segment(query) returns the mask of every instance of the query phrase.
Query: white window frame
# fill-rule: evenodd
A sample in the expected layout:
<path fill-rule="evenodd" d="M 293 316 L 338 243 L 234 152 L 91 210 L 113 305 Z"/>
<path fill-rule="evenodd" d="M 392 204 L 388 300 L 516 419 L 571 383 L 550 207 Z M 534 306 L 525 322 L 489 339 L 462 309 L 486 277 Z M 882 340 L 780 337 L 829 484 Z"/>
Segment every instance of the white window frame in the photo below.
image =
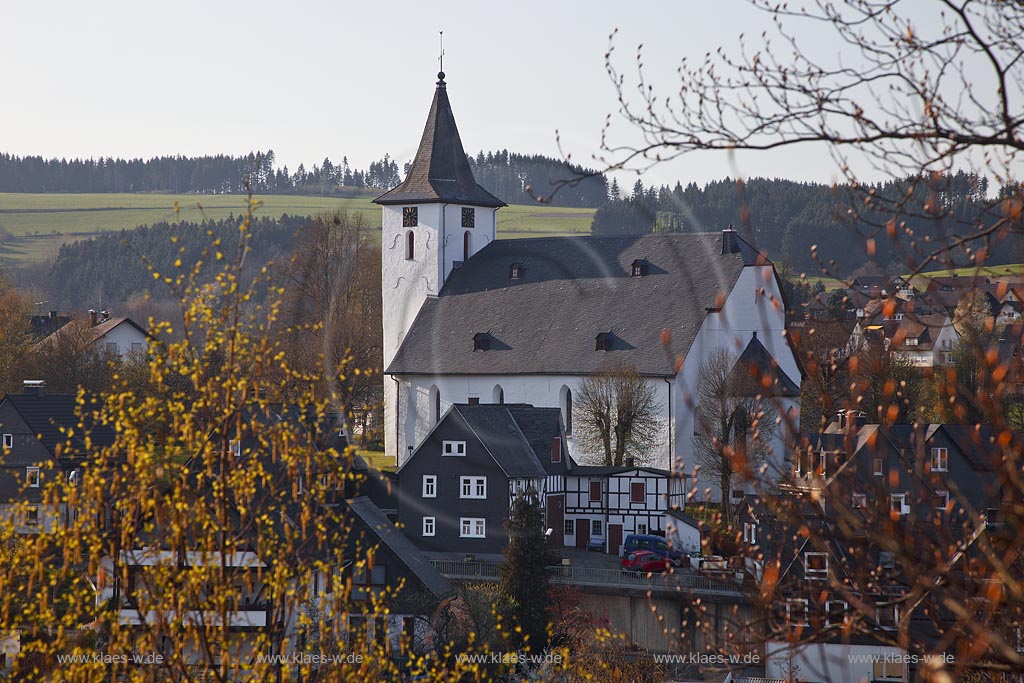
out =
<path fill-rule="evenodd" d="M 423 475 L 422 482 L 422 498 L 437 498 L 437 475 Z"/>
<path fill-rule="evenodd" d="M 813 580 L 818 581 L 827 580 L 828 574 L 828 553 L 819 551 L 808 551 L 804 553 L 804 567 L 805 577 L 809 580 Z M 811 568 L 810 558 L 813 557 L 824 557 L 824 568 Z"/>
<path fill-rule="evenodd" d="M 482 476 L 462 476 L 460 479 L 460 499 L 486 499 L 487 495 L 487 478 Z"/>
<path fill-rule="evenodd" d="M 933 447 L 931 450 L 931 471 L 936 472 L 948 472 L 948 449 L 945 447 Z"/>
<path fill-rule="evenodd" d="M 757 543 L 756 539 L 757 533 L 757 524 L 753 522 L 745 522 L 743 528 L 743 541 L 752 545 Z"/>
<path fill-rule="evenodd" d="M 890 511 L 897 512 L 902 516 L 903 515 L 909 514 L 909 507 L 907 503 L 907 493 L 892 493 L 890 496 Z M 894 507 L 898 500 L 900 504 L 899 511 Z"/>
<path fill-rule="evenodd" d="M 5 433 L 3 436 L 3 448 L 8 449 L 13 449 L 13 434 L 9 433 Z"/>
<path fill-rule="evenodd" d="M 849 606 L 847 602 L 842 600 L 827 600 L 825 603 L 825 622 L 827 626 L 844 624 L 846 620 L 845 614 Z M 841 615 L 839 621 L 832 621 L 831 616 L 830 605 L 841 605 Z"/>
<path fill-rule="evenodd" d="M 896 604 L 891 604 L 880 607 L 876 607 L 876 621 L 880 628 L 887 630 L 896 630 L 899 625 L 899 612 Z M 882 618 L 883 611 L 888 612 L 891 610 L 892 620 L 892 625 L 886 625 Z"/>
<path fill-rule="evenodd" d="M 596 520 L 591 520 L 591 537 L 603 538 L 604 536 L 603 520 L 598 520 L 594 519 Z"/>
<path fill-rule="evenodd" d="M 950 496 L 948 490 L 936 490 L 934 493 L 937 498 L 940 497 L 944 498 L 944 503 L 940 506 L 936 505 L 936 510 L 945 512 L 949 507 Z"/>
<path fill-rule="evenodd" d="M 442 457 L 465 457 L 467 449 L 465 441 L 449 441 L 445 440 L 442 445 Z"/>
<path fill-rule="evenodd" d="M 786 600 L 786 612 L 787 622 L 794 626 L 809 626 L 808 598 L 791 598 Z M 793 606 L 798 604 L 802 605 L 803 613 L 803 621 L 798 623 L 793 622 Z"/>
<path fill-rule="evenodd" d="M 565 519 L 563 525 L 563 536 L 575 536 L 575 519 Z"/>
<path fill-rule="evenodd" d="M 422 536 L 427 537 L 431 537 L 435 536 L 436 530 L 436 518 L 432 516 L 425 516 L 422 520 Z"/>
<path fill-rule="evenodd" d="M 25 526 L 38 526 L 40 522 L 39 519 L 39 512 L 40 510 L 38 505 L 31 505 L 26 508 L 25 521 Z"/>
<path fill-rule="evenodd" d="M 880 456 L 875 456 L 873 459 L 873 474 L 876 476 L 884 476 L 884 459 Z"/>
<path fill-rule="evenodd" d="M 460 538 L 485 538 L 486 534 L 486 520 L 483 518 L 466 518 L 460 518 Z"/>
<path fill-rule="evenodd" d="M 41 484 L 41 476 L 39 467 L 26 467 L 26 485 L 30 488 L 39 488 Z"/>
<path fill-rule="evenodd" d="M 233 457 L 241 457 L 241 444 L 240 440 L 233 440 L 229 442 L 229 451 Z"/>
<path fill-rule="evenodd" d="M 852 496 L 852 507 L 856 509 L 859 508 L 866 508 L 867 504 L 867 499 L 866 494 L 862 493 L 853 493 Z"/>

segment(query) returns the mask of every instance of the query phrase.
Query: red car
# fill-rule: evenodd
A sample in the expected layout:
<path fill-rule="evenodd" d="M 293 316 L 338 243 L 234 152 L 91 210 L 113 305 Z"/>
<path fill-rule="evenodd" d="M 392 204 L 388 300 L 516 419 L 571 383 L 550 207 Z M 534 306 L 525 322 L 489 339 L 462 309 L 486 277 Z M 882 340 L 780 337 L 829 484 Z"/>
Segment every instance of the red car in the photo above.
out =
<path fill-rule="evenodd" d="M 621 564 L 622 571 L 639 573 L 661 572 L 668 569 L 670 561 L 658 554 L 650 551 L 637 550 L 629 553 L 622 559 Z"/>

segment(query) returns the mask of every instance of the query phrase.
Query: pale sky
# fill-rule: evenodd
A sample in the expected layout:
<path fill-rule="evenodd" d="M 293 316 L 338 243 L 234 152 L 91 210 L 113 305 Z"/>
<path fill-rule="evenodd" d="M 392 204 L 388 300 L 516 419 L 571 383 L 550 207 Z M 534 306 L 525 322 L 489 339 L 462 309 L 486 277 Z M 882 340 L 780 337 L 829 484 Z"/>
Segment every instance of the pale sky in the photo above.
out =
<path fill-rule="evenodd" d="M 421 2 L 236 1 L 116 2 L 43 2 L 0 0 L 0 94 L 0 151 L 56 157 L 238 154 L 273 148 L 279 164 L 318 163 L 327 155 L 336 163 L 345 155 L 359 169 L 388 152 L 401 163 L 412 159 L 436 81 L 439 30 L 445 30 L 445 69 L 453 108 L 467 152 L 506 148 L 515 152 L 557 155 L 556 128 L 573 160 L 586 164 L 599 146 L 602 122 L 618 108 L 603 64 L 610 31 L 618 26 L 617 66 L 630 71 L 637 43 L 644 43 L 649 78 L 668 94 L 676 88 L 675 70 L 684 54 L 699 61 L 706 51 L 735 46 L 739 32 L 757 35 L 766 25 L 766 17 L 739 0 L 668 2 Z M 730 175 L 762 175 L 831 182 L 838 174 L 823 149 L 744 157 L 733 163 L 722 153 L 695 156 L 660 167 L 646 180 L 704 182 Z M 623 123 L 613 127 L 617 140 L 628 140 L 633 133 Z"/>

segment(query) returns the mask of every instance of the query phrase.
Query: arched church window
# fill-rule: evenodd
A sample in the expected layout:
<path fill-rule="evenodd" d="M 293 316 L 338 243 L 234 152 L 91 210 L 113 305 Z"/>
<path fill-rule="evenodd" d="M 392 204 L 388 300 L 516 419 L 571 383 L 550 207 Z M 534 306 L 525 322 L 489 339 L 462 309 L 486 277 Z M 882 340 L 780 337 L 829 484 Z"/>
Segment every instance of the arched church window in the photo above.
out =
<path fill-rule="evenodd" d="M 414 259 L 415 251 L 415 240 L 413 231 L 409 230 L 406 235 L 406 259 L 410 260 Z"/>
<path fill-rule="evenodd" d="M 561 402 L 562 416 L 566 434 L 571 435 L 573 430 L 572 417 L 572 395 L 571 391 L 567 386 L 563 386 L 561 390 Z"/>
<path fill-rule="evenodd" d="M 499 385 L 495 385 L 493 392 L 493 403 L 498 404 L 504 404 L 504 397 L 503 388 Z"/>
<path fill-rule="evenodd" d="M 431 386 L 432 408 L 432 423 L 436 425 L 439 421 L 441 416 L 441 398 L 439 390 L 436 386 Z"/>
<path fill-rule="evenodd" d="M 468 261 L 471 254 L 471 234 L 468 230 L 464 234 L 463 245 L 464 257 L 464 261 Z"/>

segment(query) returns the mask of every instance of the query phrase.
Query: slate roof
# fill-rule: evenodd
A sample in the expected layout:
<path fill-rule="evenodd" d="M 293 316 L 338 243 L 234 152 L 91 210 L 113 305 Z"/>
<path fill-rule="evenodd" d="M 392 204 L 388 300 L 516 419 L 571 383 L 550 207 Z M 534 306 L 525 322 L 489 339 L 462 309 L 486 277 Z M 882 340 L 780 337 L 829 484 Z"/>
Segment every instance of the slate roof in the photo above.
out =
<path fill-rule="evenodd" d="M 670 476 L 670 471 L 658 468 L 638 466 L 599 466 L 576 466 L 571 473 L 572 476 L 615 476 L 630 472 L 644 472 L 659 476 L 666 477 Z"/>
<path fill-rule="evenodd" d="M 4 399 L 14 407 L 28 426 L 44 446 L 52 455 L 56 456 L 58 446 L 64 447 L 68 437 L 61 432 L 61 428 L 73 428 L 76 436 L 71 441 L 72 454 L 64 451 L 63 455 L 85 455 L 85 444 L 82 438 L 82 429 L 77 426 L 81 420 L 78 414 L 78 396 L 67 394 L 8 394 Z M 114 442 L 115 432 L 111 427 L 86 420 L 84 427 L 90 431 L 93 450 L 108 446 Z M 86 419 L 96 399 L 86 396 L 83 408 Z"/>
<path fill-rule="evenodd" d="M 419 582 L 439 600 L 454 594 L 455 590 L 451 584 L 441 576 L 423 553 L 403 534 L 393 524 L 375 504 L 367 497 L 357 497 L 347 501 L 348 507 L 358 518 L 406 567 Z"/>
<path fill-rule="evenodd" d="M 476 183 L 459 135 L 448 97 L 443 73 L 441 73 L 416 155 L 404 182 L 373 201 L 379 204 L 411 204 L 447 202 L 488 207 L 503 207 L 505 203 Z"/>
<path fill-rule="evenodd" d="M 562 445 L 561 462 L 551 463 L 552 440 L 556 437 L 562 438 L 561 410 L 557 408 L 541 408 L 526 404 L 506 404 L 506 408 L 548 474 L 560 474 L 571 468 L 571 462 L 564 439 Z"/>
<path fill-rule="evenodd" d="M 772 263 L 733 232 L 723 253 L 723 232 L 603 237 L 560 237 L 493 241 L 451 274 L 438 296 L 427 298 L 386 373 L 391 374 L 589 374 L 620 361 L 634 366 L 644 376 L 675 377 L 677 360 L 686 355 L 709 310 L 720 307 L 733 288 L 744 266 Z M 612 351 L 595 351 L 595 335 L 610 331 L 616 336 Z M 494 341 L 488 350 L 474 350 L 473 334 L 488 331 Z M 649 262 L 648 275 L 631 277 L 631 263 L 638 258 Z M 509 280 L 509 266 L 514 262 L 523 264 L 519 279 Z"/>
<path fill-rule="evenodd" d="M 457 412 L 479 439 L 501 469 L 511 478 L 529 478 L 546 476 L 546 471 L 533 447 L 520 428 L 507 405 L 501 404 L 481 404 L 475 405 L 455 404 L 450 412 Z M 517 407 L 538 410 L 525 404 Z"/>
<path fill-rule="evenodd" d="M 127 324 L 137 330 L 148 338 L 152 337 L 146 330 L 131 319 L 126 317 L 114 317 L 87 328 L 85 334 L 88 342 L 92 344 L 114 329 L 122 324 Z M 72 335 L 76 333 L 74 324 L 65 324 L 50 335 L 41 340 L 37 345 L 47 345 L 56 343 L 66 335 Z M 86 320 L 80 324 L 89 325 Z"/>
<path fill-rule="evenodd" d="M 795 397 L 800 395 L 800 386 L 789 377 L 784 371 L 779 368 L 778 363 L 771 355 L 759 340 L 755 330 L 750 341 L 735 363 L 730 373 L 730 379 L 739 379 L 745 373 L 746 377 L 754 381 L 761 393 L 767 396 L 782 397 Z"/>

